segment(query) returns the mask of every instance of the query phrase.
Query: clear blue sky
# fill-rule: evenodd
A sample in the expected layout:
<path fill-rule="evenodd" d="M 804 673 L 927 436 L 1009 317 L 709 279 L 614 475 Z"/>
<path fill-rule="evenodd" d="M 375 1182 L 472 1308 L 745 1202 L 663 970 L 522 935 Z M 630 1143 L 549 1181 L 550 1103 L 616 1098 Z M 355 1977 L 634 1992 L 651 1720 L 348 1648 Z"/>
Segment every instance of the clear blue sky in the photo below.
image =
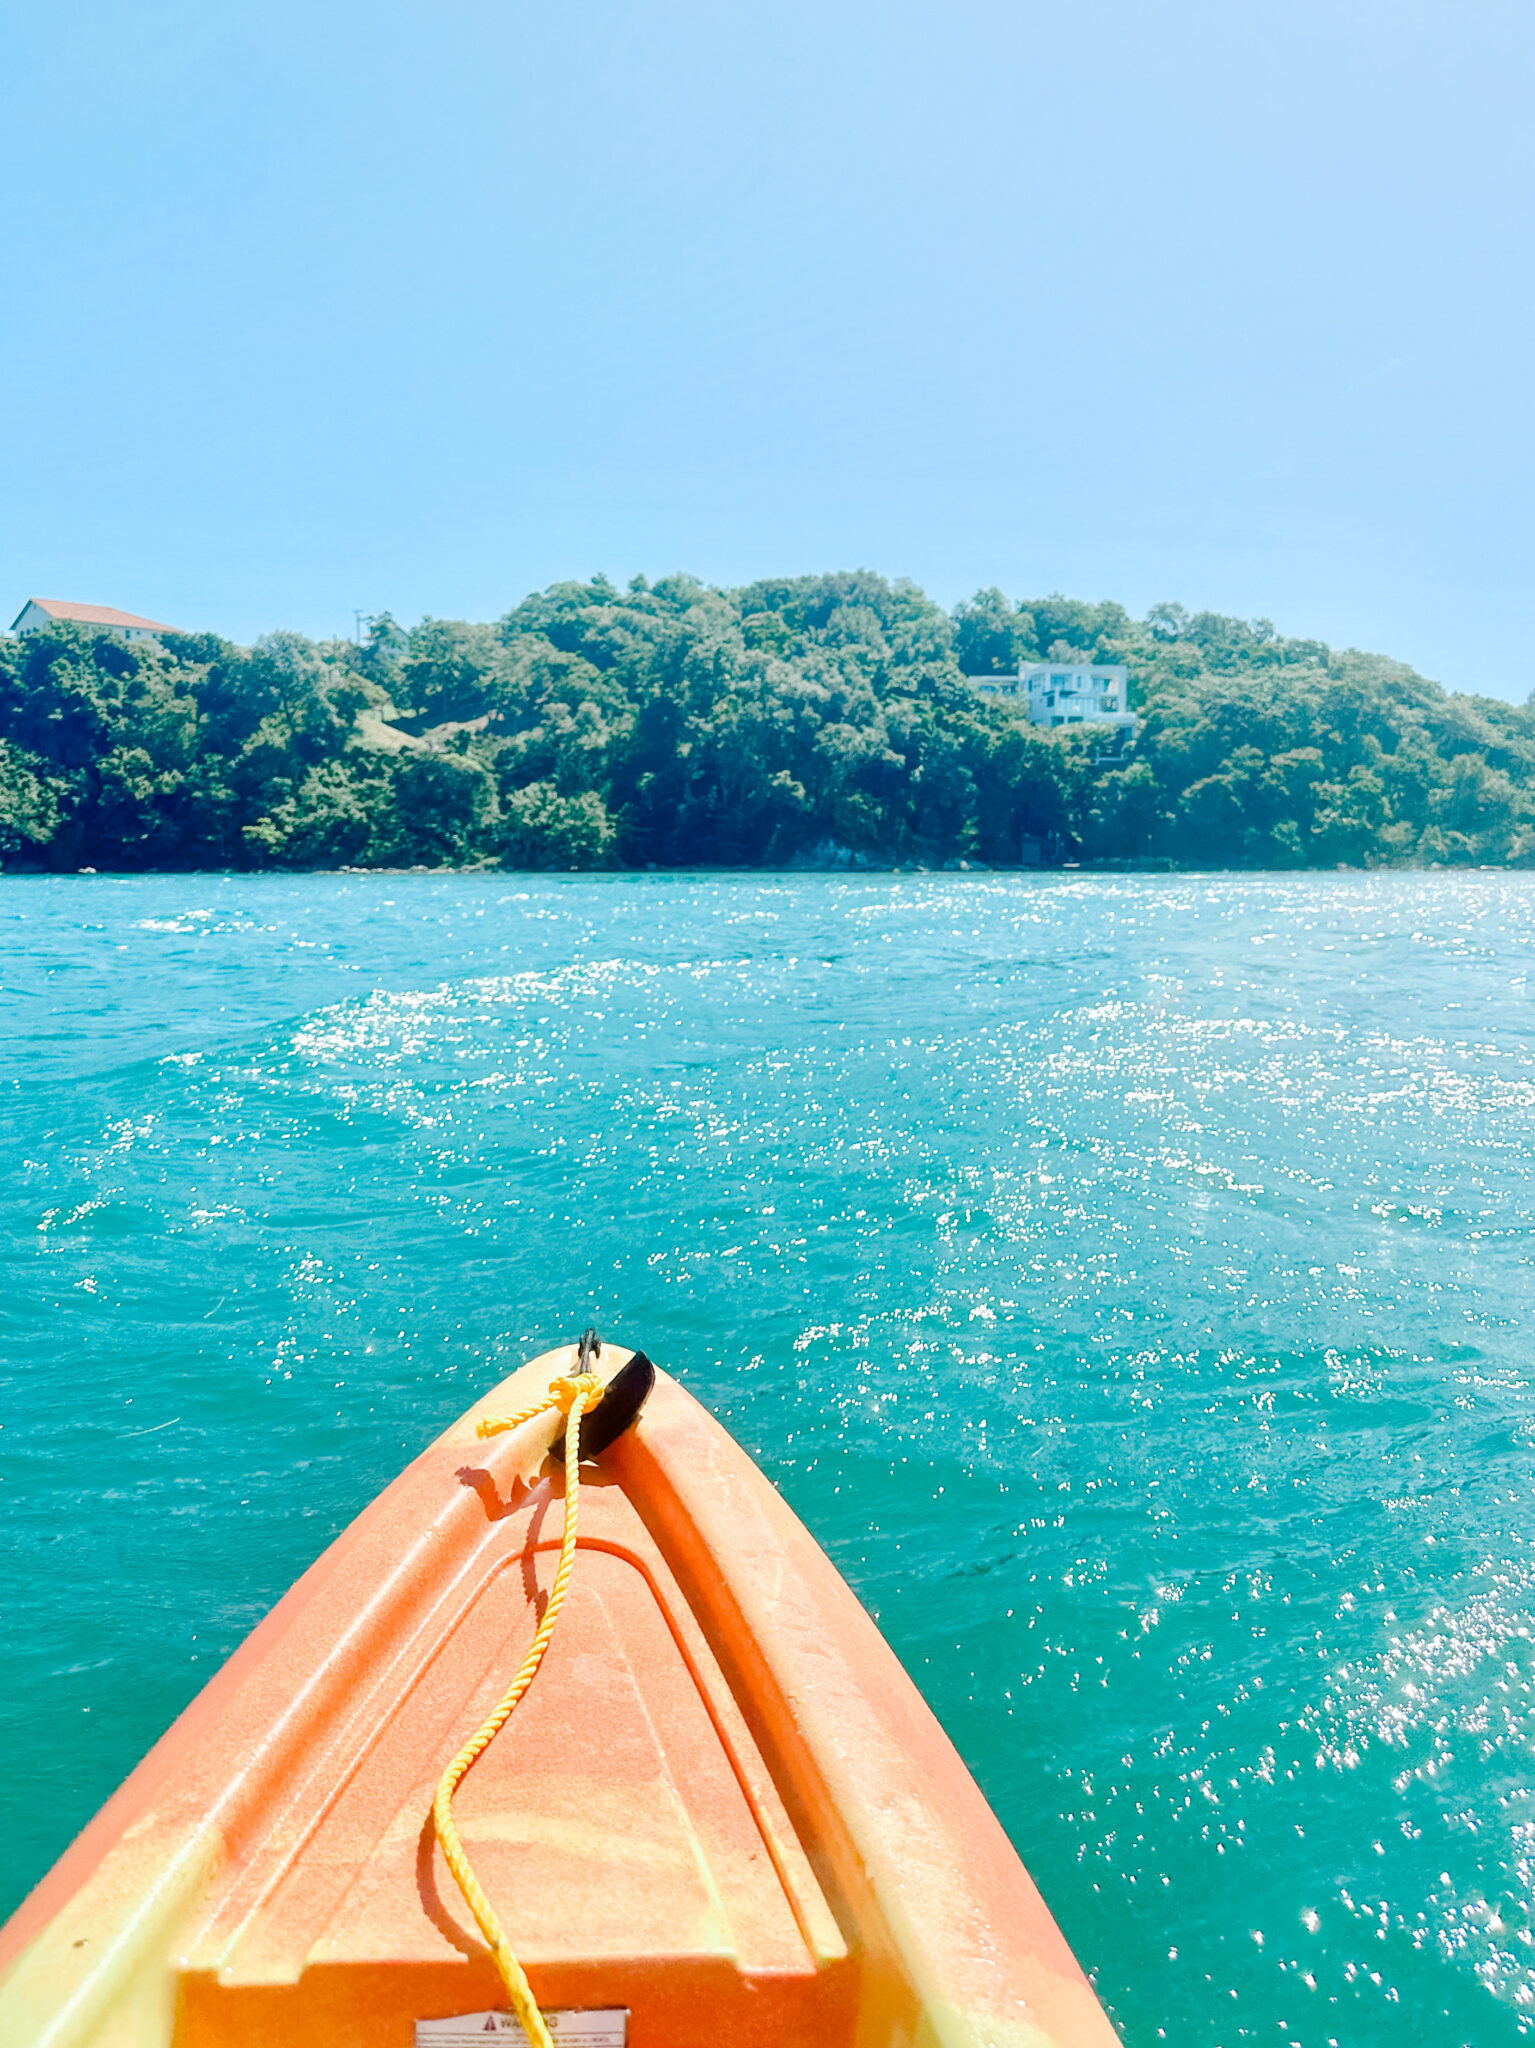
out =
<path fill-rule="evenodd" d="M 857 565 L 914 578 L 947 604 L 983 585 L 1215 608 L 1399 655 L 1449 684 L 1523 698 L 1535 682 L 1530 381 L 1534 11 L 1527 4 L 1076 0 L 775 0 L 772 6 L 610 1 L 14 0 L 4 15 L 4 560 L 7 619 L 29 594 L 103 601 L 243 639 L 282 624 L 320 635 L 350 628 L 353 609 L 486 618 L 556 577 L 688 569 L 712 581 Z"/>

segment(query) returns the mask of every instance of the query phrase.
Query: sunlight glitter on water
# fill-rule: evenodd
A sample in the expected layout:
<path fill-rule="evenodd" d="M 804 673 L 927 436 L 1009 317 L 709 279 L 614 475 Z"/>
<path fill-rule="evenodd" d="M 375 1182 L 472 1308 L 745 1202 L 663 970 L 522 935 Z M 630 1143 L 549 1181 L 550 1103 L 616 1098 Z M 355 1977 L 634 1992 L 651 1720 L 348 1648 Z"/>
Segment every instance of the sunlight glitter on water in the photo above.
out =
<path fill-rule="evenodd" d="M 1530 1360 L 1523 1339 L 1535 1061 L 1525 971 L 1535 930 L 1535 880 L 1476 877 L 380 878 L 6 882 L 8 1300 L 14 1308 L 3 1452 L 16 1546 L 4 1595 L 22 1642 L 5 1730 L 16 1761 L 7 1820 L 31 1876 L 331 1532 L 484 1384 L 590 1316 L 671 1363 L 760 1457 L 862 1592 L 963 1750 L 1131 2042 L 1516 2040 L 1535 2009 Z M 92 1742 L 68 1768 L 32 1757 L 38 1724 L 91 1710 Z"/>

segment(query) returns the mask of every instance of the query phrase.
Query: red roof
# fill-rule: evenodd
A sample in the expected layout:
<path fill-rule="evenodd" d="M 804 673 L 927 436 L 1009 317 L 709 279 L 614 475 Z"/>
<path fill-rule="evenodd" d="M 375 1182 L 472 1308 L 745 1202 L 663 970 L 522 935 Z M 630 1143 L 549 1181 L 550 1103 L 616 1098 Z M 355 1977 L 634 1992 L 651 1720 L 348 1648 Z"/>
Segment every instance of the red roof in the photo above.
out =
<path fill-rule="evenodd" d="M 31 598 L 13 623 L 13 629 L 28 608 L 34 606 L 53 619 L 110 627 L 129 627 L 157 632 L 174 632 L 178 629 L 150 619 L 111 607 L 56 600 Z"/>

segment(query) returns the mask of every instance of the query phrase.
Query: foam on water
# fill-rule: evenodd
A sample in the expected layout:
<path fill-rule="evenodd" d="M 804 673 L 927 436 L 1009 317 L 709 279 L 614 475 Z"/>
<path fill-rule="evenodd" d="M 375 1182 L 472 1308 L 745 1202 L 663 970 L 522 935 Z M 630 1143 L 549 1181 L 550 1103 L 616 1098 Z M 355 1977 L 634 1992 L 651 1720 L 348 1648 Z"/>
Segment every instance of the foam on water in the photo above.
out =
<path fill-rule="evenodd" d="M 1535 1071 L 1528 978 L 1535 877 L 80 878 L 3 881 L 4 1306 L 5 1875 L 10 1903 L 327 1538 L 484 1384 L 589 1319 L 672 1365 L 756 1453 L 860 1590 L 969 1760 L 1130 2042 L 1513 2041 L 1535 2023 L 1535 1555 L 1530 1550 L 1535 1402 L 1525 1338 Z"/>

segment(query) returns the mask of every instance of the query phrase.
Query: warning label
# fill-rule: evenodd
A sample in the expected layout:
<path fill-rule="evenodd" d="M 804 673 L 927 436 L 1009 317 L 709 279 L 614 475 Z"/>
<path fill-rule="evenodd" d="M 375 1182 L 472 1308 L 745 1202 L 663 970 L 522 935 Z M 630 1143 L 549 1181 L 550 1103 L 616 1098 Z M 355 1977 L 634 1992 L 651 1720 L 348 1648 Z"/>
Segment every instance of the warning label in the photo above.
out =
<path fill-rule="evenodd" d="M 490 2010 L 436 2019 L 418 2019 L 415 2023 L 415 2048 L 485 2048 L 488 2042 L 499 2048 L 527 2048 L 527 2037 L 520 2023 L 507 2011 Z M 552 2038 L 563 2048 L 626 2048 L 628 2015 L 625 2009 L 599 2010 L 550 2010 L 543 2015 Z"/>

